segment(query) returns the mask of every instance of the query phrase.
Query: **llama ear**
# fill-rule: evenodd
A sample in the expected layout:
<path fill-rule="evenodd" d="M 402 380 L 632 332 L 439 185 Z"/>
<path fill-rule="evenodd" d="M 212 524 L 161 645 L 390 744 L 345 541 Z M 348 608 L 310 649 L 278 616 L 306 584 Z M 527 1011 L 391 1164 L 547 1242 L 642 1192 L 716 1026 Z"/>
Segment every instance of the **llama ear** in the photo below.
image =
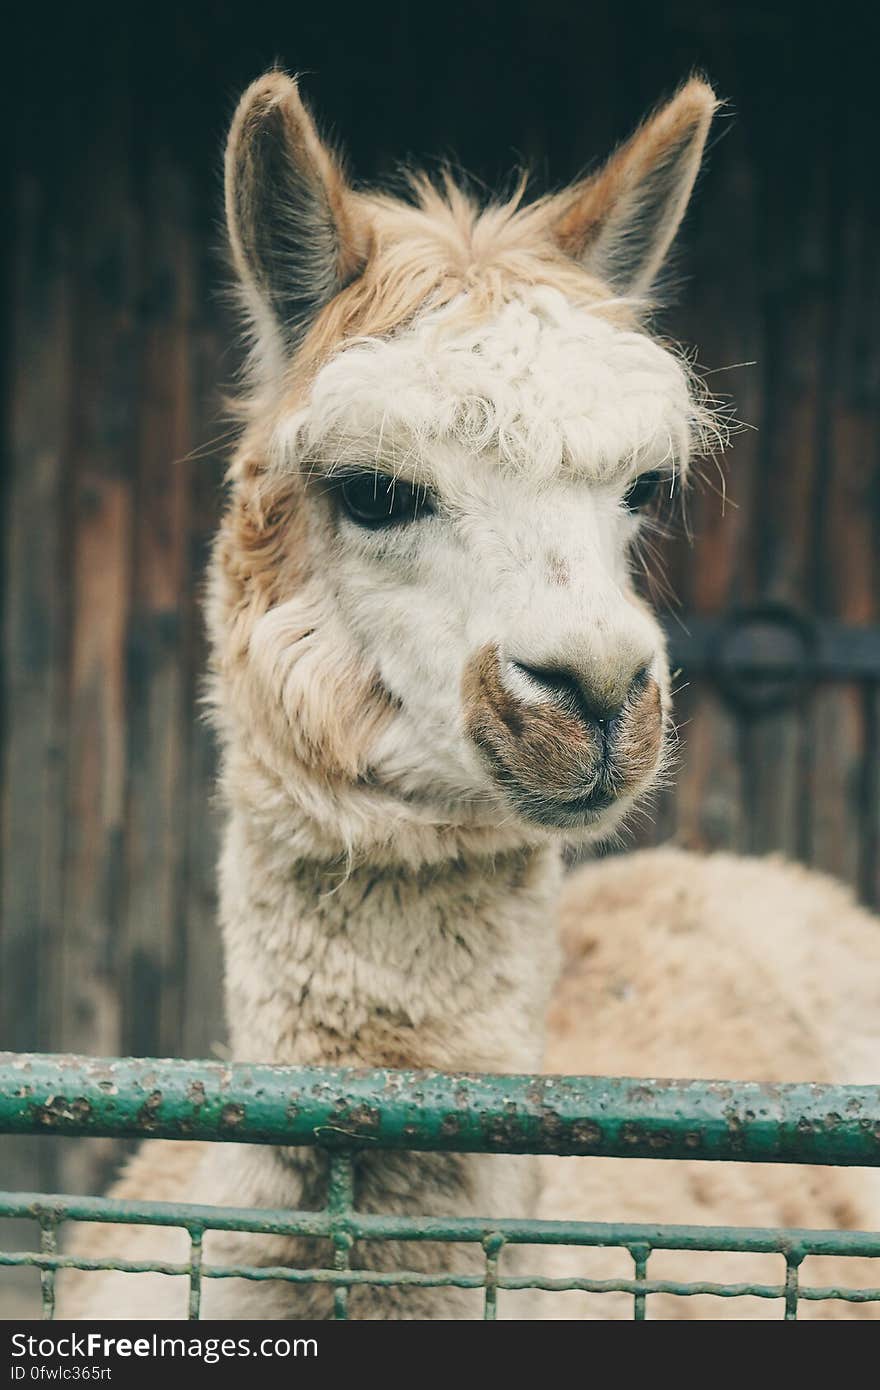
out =
<path fill-rule="evenodd" d="M 718 102 L 709 84 L 695 77 L 641 126 L 629 140 L 615 152 L 602 169 L 551 201 L 552 230 L 559 245 L 620 293 L 636 297 L 647 294 L 663 262 L 684 215 L 699 168 L 709 126 Z"/>
<path fill-rule="evenodd" d="M 233 259 L 256 330 L 262 339 L 268 337 L 288 354 L 296 348 L 315 315 L 359 272 L 363 259 L 349 190 L 337 161 L 319 137 L 294 80 L 280 71 L 269 71 L 249 87 L 240 100 L 228 137 L 225 164 L 226 218 Z"/>

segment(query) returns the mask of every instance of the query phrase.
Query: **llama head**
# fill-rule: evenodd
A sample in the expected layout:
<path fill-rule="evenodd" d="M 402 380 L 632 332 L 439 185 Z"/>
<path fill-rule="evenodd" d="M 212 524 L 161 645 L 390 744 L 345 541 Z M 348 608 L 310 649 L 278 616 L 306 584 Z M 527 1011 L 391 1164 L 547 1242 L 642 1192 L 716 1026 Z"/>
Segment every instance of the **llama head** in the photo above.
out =
<path fill-rule="evenodd" d="M 708 420 L 683 361 L 643 327 L 644 307 L 690 196 L 715 102 L 706 84 L 693 79 L 596 173 L 564 192 L 524 206 L 521 196 L 481 208 L 452 183 L 414 178 L 406 200 L 353 189 L 318 134 L 291 78 L 273 71 L 248 89 L 235 116 L 227 151 L 227 212 L 232 252 L 255 349 L 246 426 L 231 476 L 231 499 L 215 554 L 208 611 L 214 654 L 216 711 L 226 738 L 227 786 L 276 820 L 284 806 L 320 845 L 370 846 L 420 831 L 441 837 L 479 836 L 496 846 L 560 833 L 588 839 L 607 834 L 657 776 L 669 717 L 668 675 L 661 628 L 631 582 L 631 556 L 648 500 L 679 488 Z"/>

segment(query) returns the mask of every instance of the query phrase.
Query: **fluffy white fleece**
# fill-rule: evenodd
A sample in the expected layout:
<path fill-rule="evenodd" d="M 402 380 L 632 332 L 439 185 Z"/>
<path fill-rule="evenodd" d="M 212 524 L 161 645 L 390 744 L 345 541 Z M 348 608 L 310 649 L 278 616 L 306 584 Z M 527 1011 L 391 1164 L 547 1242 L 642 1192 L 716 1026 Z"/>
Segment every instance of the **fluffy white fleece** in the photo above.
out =
<path fill-rule="evenodd" d="M 407 476 L 422 477 L 430 458 L 430 481 L 438 481 L 437 443 L 457 445 L 454 460 L 460 470 L 460 453 L 495 453 L 501 466 L 540 483 L 568 472 L 603 482 L 653 466 L 684 470 L 694 446 L 702 447 L 710 418 L 683 360 L 643 332 L 625 328 L 571 304 L 552 287 L 526 289 L 489 321 L 468 322 L 462 300 L 420 317 L 415 324 L 391 339 L 363 339 L 350 344 L 318 373 L 308 406 L 283 422 L 274 441 L 278 462 L 289 466 L 315 454 L 362 460 L 380 455 Z"/>

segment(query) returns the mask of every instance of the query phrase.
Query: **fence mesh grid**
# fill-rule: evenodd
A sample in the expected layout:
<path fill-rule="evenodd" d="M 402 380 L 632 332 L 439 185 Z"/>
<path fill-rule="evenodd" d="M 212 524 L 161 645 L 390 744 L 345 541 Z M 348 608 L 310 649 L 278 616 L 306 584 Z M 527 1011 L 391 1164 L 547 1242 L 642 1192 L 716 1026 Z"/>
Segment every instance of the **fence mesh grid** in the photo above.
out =
<path fill-rule="evenodd" d="M 423 1286 L 482 1290 L 484 1318 L 495 1319 L 507 1290 L 629 1295 L 634 1319 L 645 1320 L 653 1296 L 775 1299 L 785 1320 L 795 1320 L 804 1301 L 880 1302 L 880 1287 L 803 1284 L 799 1272 L 807 1256 L 880 1258 L 880 1232 L 464 1218 L 420 1218 L 358 1212 L 355 1199 L 356 1158 L 364 1146 L 423 1151 L 584 1154 L 879 1166 L 880 1162 L 880 1087 L 760 1086 L 751 1083 L 655 1082 L 605 1078 L 449 1077 L 434 1074 L 227 1067 L 214 1063 L 112 1061 L 0 1054 L 0 1132 L 199 1138 L 241 1141 L 310 1144 L 328 1149 L 327 1205 L 320 1211 L 275 1210 L 31 1193 L 0 1193 L 0 1218 L 29 1218 L 39 1228 L 39 1249 L 0 1252 L 0 1269 L 30 1267 L 40 1272 L 43 1318 L 55 1317 L 57 1271 L 68 1269 L 159 1274 L 189 1282 L 188 1318 L 200 1319 L 204 1280 L 236 1278 L 331 1286 L 334 1319 L 349 1317 L 349 1293 L 358 1286 Z M 179 1227 L 189 1234 L 189 1259 L 177 1262 L 97 1258 L 62 1253 L 58 1240 L 68 1222 Z M 331 1268 L 212 1263 L 203 1258 L 203 1239 L 210 1230 L 326 1239 L 333 1251 Z M 502 1272 L 502 1253 L 516 1246 L 561 1246 L 625 1250 L 632 1262 L 631 1278 L 558 1278 Z M 483 1250 L 483 1272 L 462 1273 L 358 1269 L 351 1259 L 360 1241 L 476 1243 Z M 779 1282 L 714 1282 L 651 1277 L 650 1259 L 656 1251 L 725 1252 L 779 1257 Z"/>

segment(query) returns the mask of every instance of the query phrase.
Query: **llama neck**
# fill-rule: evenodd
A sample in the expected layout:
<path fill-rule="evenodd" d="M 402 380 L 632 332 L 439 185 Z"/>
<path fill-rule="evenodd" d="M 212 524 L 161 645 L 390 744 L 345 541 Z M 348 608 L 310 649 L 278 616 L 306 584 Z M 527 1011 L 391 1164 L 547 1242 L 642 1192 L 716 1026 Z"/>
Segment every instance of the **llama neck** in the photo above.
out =
<path fill-rule="evenodd" d="M 236 811 L 229 824 L 221 870 L 221 906 L 226 952 L 227 1002 L 233 1052 L 236 1059 L 306 1065 L 341 1064 L 468 1070 L 530 1071 L 540 1067 L 545 1010 L 556 966 L 552 905 L 559 878 L 558 854 L 550 849 L 521 848 L 491 857 L 473 854 L 421 868 L 362 867 L 347 871 L 293 858 L 275 843 L 268 843 L 245 814 Z"/>

